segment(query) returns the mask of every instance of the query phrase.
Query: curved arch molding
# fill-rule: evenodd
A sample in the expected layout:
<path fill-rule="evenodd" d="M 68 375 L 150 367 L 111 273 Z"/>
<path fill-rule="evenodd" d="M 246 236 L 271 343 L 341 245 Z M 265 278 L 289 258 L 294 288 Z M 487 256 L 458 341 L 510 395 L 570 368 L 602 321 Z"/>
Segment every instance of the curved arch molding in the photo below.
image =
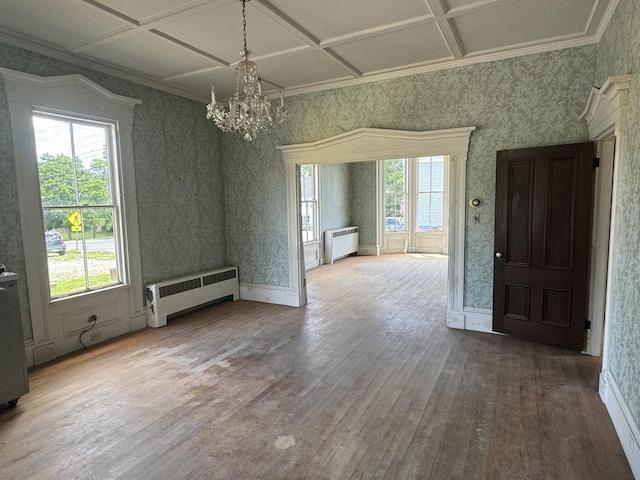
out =
<path fill-rule="evenodd" d="M 465 328 L 463 308 L 464 267 L 466 164 L 471 133 L 476 130 L 475 126 L 429 131 L 412 131 L 366 128 L 362 128 L 310 143 L 281 146 L 277 147 L 283 154 L 286 176 L 288 235 L 289 281 L 290 288 L 285 303 L 294 306 L 300 306 L 306 304 L 306 291 L 302 250 L 302 243 L 300 238 L 299 185 L 296 166 L 306 164 L 332 164 L 438 155 L 445 155 L 449 160 L 448 186 L 449 190 L 449 207 L 448 242 L 449 246 L 448 273 L 448 306 L 447 325 L 454 328 Z"/>

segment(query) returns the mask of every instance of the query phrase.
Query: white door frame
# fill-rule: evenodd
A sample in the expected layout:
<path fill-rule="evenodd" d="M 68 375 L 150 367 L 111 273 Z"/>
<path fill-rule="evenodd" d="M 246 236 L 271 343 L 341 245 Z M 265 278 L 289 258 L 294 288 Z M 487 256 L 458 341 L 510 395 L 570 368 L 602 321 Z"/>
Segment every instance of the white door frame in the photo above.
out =
<path fill-rule="evenodd" d="M 449 158 L 448 182 L 449 200 L 448 243 L 449 247 L 448 268 L 448 303 L 447 326 L 465 329 L 465 318 L 463 310 L 464 280 L 464 264 L 466 189 L 466 165 L 470 137 L 476 126 L 432 131 L 410 131 L 362 128 L 314 142 L 276 147 L 283 153 L 286 177 L 289 276 L 288 305 L 301 306 L 306 303 L 306 285 L 300 229 L 299 194 L 299 180 L 296 174 L 298 164 L 332 164 L 383 160 L 391 158 L 404 158 L 443 155 Z"/>
<path fill-rule="evenodd" d="M 620 161 L 623 157 L 624 142 L 622 137 L 626 118 L 626 107 L 631 74 L 609 78 L 600 89 L 593 88 L 586 107 L 581 116 L 588 124 L 590 140 L 596 141 L 601 149 L 604 142 L 609 141 L 614 137 L 615 145 L 611 207 L 609 245 L 614 245 L 617 238 L 617 213 L 618 177 L 620 169 Z M 603 359 L 602 368 L 603 374 L 608 368 L 608 324 L 606 320 L 611 314 L 610 309 L 615 251 L 610 248 L 606 251 L 597 252 L 596 255 L 606 255 L 607 259 L 596 258 L 592 260 L 604 262 L 608 265 L 606 273 L 602 278 L 590 279 L 590 283 L 598 282 L 602 289 L 606 284 L 604 315 L 600 315 L 591 319 L 591 328 L 588 332 L 586 353 L 599 356 L 602 351 Z M 591 284 L 590 291 L 597 290 L 598 286 Z M 597 229 L 599 225 L 595 224 L 592 228 Z"/>
<path fill-rule="evenodd" d="M 629 90 L 633 75 L 622 75 L 608 78 L 601 88 L 593 88 L 582 116 L 588 123 L 590 139 L 597 142 L 600 148 L 614 136 L 615 142 L 610 223 L 609 245 L 607 263 L 604 315 L 592 319 L 592 327 L 588 336 L 604 333 L 604 338 L 600 341 L 602 345 L 602 364 L 599 382 L 599 394 L 606 407 L 634 475 L 640 475 L 640 456 L 637 449 L 640 444 L 640 429 L 615 378 L 609 369 L 611 350 L 616 347 L 611 344 L 612 295 L 616 288 L 614 284 L 616 260 L 615 248 L 610 248 L 617 244 L 619 221 L 618 197 L 619 193 L 619 177 L 622 163 L 625 157 L 625 133 L 627 118 L 627 109 Z M 588 345 L 599 343 L 595 340 L 588 338 Z"/>

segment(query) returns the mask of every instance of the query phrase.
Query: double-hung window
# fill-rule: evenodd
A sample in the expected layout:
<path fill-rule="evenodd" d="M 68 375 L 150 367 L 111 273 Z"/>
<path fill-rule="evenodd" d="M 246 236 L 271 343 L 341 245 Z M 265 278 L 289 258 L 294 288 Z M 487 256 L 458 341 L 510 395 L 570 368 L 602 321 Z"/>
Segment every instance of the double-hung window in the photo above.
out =
<path fill-rule="evenodd" d="M 416 226 L 418 231 L 442 231 L 444 228 L 444 156 L 435 156 L 433 157 L 422 157 L 418 158 L 417 182 L 417 189 Z"/>
<path fill-rule="evenodd" d="M 314 242 L 319 240 L 318 219 L 318 165 L 300 165 L 300 194 L 301 202 L 300 206 L 302 238 L 303 243 Z"/>
<path fill-rule="evenodd" d="M 385 231 L 392 232 L 405 231 L 406 227 L 405 216 L 406 212 L 407 188 L 407 159 L 393 159 L 384 161 L 385 174 L 384 178 L 385 184 Z"/>
<path fill-rule="evenodd" d="M 40 191 L 45 231 L 43 235 L 47 251 L 50 298 L 57 298 L 113 286 L 121 283 L 122 274 L 120 267 L 122 255 L 118 248 L 122 243 L 118 183 L 114 173 L 115 169 L 113 135 L 114 125 L 47 113 L 35 112 L 33 117 Z"/>

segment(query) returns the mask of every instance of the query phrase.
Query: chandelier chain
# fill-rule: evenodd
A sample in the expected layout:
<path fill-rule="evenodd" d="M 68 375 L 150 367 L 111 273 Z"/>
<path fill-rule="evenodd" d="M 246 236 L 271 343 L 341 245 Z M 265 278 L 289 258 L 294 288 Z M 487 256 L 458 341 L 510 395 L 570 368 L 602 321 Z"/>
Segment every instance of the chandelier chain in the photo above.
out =
<path fill-rule="evenodd" d="M 246 24 L 247 26 L 246 19 L 245 0 L 242 0 L 242 7 L 243 27 L 243 33 L 244 47 L 244 51 L 248 51 L 247 45 L 247 41 Z"/>
<path fill-rule="evenodd" d="M 262 93 L 262 87 L 261 78 L 256 64 L 249 59 L 251 53 L 247 47 L 246 8 L 245 3 L 250 0 L 242 0 L 243 35 L 244 47 L 241 53 L 242 60 L 238 64 L 236 68 L 236 84 L 235 93 L 228 99 L 228 106 L 216 100 L 214 85 L 211 89 L 211 103 L 207 105 L 207 119 L 211 119 L 217 127 L 226 132 L 239 132 L 245 140 L 250 141 L 254 139 L 259 131 L 272 128 L 282 123 L 288 115 L 283 103 L 283 93 L 280 94 L 280 105 L 274 106 L 268 96 Z"/>

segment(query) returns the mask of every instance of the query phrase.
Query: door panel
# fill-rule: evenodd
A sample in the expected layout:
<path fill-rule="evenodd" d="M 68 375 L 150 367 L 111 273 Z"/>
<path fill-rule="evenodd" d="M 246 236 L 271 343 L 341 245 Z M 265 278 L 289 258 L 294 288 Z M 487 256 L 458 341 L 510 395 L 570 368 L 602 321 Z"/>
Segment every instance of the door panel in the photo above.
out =
<path fill-rule="evenodd" d="M 529 266 L 531 262 L 531 251 L 530 247 L 532 219 L 533 191 L 533 161 L 512 162 L 508 164 L 509 182 L 509 196 L 511 200 L 508 211 L 508 244 L 506 260 L 509 264 Z"/>
<path fill-rule="evenodd" d="M 594 147 L 592 143 L 577 144 L 504 151 L 497 154 L 495 251 L 494 266 L 494 307 L 493 330 L 542 343 L 578 350 L 583 349 L 587 301 L 589 250 L 593 179 Z"/>

